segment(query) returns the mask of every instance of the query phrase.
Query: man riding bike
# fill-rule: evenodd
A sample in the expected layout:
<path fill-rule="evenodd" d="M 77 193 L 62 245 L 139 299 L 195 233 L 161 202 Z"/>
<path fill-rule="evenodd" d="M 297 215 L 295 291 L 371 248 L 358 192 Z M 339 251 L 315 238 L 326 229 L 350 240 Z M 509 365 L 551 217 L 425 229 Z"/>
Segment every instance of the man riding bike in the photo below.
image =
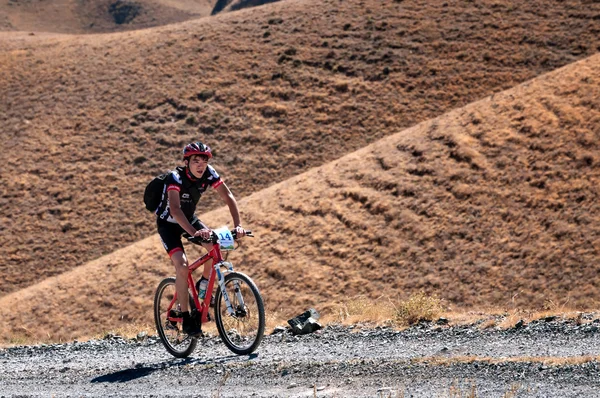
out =
<path fill-rule="evenodd" d="M 237 202 L 230 190 L 213 167 L 208 163 L 212 156 L 210 147 L 200 142 L 195 142 L 184 146 L 183 155 L 184 166 L 171 171 L 165 180 L 166 194 L 156 210 L 158 232 L 164 247 L 168 253 L 176 271 L 176 286 L 177 296 L 181 298 L 188 298 L 187 274 L 188 261 L 184 251 L 181 237 L 184 232 L 194 236 L 209 240 L 212 231 L 197 218 L 194 213 L 199 199 L 209 186 L 216 190 L 228 207 L 230 211 L 237 236 L 242 238 L 246 233 L 242 227 Z M 197 336 L 200 332 L 199 324 L 190 316 L 188 299 L 179 299 L 183 320 L 183 331 L 191 336 Z M 202 287 L 206 285 L 213 262 L 209 261 L 204 266 L 202 278 L 197 285 L 203 298 Z M 212 244 L 206 243 L 202 246 L 208 250 L 212 250 Z"/>

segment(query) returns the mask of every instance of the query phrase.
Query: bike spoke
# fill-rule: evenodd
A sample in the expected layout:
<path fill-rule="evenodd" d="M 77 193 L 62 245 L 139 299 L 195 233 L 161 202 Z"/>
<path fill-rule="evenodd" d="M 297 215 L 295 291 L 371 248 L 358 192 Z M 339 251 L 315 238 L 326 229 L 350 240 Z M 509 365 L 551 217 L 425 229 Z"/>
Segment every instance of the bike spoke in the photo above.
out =
<path fill-rule="evenodd" d="M 225 282 L 225 291 L 219 295 L 216 309 L 217 313 L 217 325 L 220 334 L 223 340 L 228 347 L 238 354 L 253 352 L 259 344 L 264 332 L 264 310 L 262 299 L 256 287 L 248 277 L 238 272 L 227 275 Z M 227 295 L 233 311 L 232 315 L 229 314 L 223 293 Z"/>
<path fill-rule="evenodd" d="M 177 357 L 187 357 L 194 349 L 197 343 L 196 339 L 189 336 L 182 331 L 182 325 L 180 321 L 172 320 L 181 317 L 179 310 L 178 302 L 173 300 L 175 293 L 175 278 L 167 278 L 161 282 L 156 292 L 154 305 L 155 317 L 155 321 L 159 335 L 166 349 L 173 355 Z M 169 313 L 169 319 L 167 319 L 167 313 Z"/>

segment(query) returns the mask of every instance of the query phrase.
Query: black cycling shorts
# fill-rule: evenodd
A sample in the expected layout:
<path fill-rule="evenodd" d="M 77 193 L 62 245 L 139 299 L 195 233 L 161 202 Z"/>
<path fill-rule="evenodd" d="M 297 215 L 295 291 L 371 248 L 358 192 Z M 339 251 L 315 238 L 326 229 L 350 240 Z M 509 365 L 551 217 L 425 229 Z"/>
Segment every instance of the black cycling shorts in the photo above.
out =
<path fill-rule="evenodd" d="M 181 236 L 186 231 L 177 223 L 173 223 L 157 220 L 158 232 L 163 245 L 170 257 L 178 251 L 184 252 Z M 197 219 L 190 223 L 197 230 L 209 228 Z"/>

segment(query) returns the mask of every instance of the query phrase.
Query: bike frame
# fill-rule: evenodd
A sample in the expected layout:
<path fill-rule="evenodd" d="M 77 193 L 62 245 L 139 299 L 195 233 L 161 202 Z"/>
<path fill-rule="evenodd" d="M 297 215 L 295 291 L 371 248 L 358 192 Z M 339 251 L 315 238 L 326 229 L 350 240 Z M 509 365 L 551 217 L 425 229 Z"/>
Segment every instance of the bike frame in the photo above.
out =
<path fill-rule="evenodd" d="M 201 323 L 208 323 L 208 315 L 215 279 L 218 279 L 223 285 L 221 290 L 230 315 L 234 314 L 229 298 L 224 287 L 224 279 L 221 270 L 221 266 L 226 265 L 229 271 L 233 271 L 233 265 L 224 261 L 219 243 L 214 243 L 211 250 L 188 266 L 188 274 L 187 279 L 189 288 L 192 293 L 192 297 L 196 307 L 201 315 Z M 200 302 L 192 275 L 193 271 L 212 259 L 213 260 L 205 297 L 202 302 Z M 169 316 L 170 311 L 178 300 L 176 291 L 174 296 L 166 311 L 166 317 L 169 321 L 178 322 L 182 322 L 182 318 L 178 318 Z M 242 295 L 238 293 L 240 301 L 243 302 Z"/>

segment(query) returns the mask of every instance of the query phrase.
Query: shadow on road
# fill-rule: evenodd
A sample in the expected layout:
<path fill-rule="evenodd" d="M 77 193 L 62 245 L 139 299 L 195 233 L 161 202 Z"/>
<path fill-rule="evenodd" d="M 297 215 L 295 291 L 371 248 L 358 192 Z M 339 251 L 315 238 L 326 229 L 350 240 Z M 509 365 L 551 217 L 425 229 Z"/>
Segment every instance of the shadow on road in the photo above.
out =
<path fill-rule="evenodd" d="M 243 362 L 257 358 L 258 354 L 255 353 L 248 356 L 243 356 L 233 355 L 218 357 L 210 359 L 196 359 L 192 358 L 176 359 L 146 365 L 138 364 L 133 368 L 126 369 L 96 377 L 90 381 L 93 383 L 122 383 L 144 377 L 158 370 L 179 367 L 187 365 L 197 365 L 220 364 L 241 361 Z"/>

